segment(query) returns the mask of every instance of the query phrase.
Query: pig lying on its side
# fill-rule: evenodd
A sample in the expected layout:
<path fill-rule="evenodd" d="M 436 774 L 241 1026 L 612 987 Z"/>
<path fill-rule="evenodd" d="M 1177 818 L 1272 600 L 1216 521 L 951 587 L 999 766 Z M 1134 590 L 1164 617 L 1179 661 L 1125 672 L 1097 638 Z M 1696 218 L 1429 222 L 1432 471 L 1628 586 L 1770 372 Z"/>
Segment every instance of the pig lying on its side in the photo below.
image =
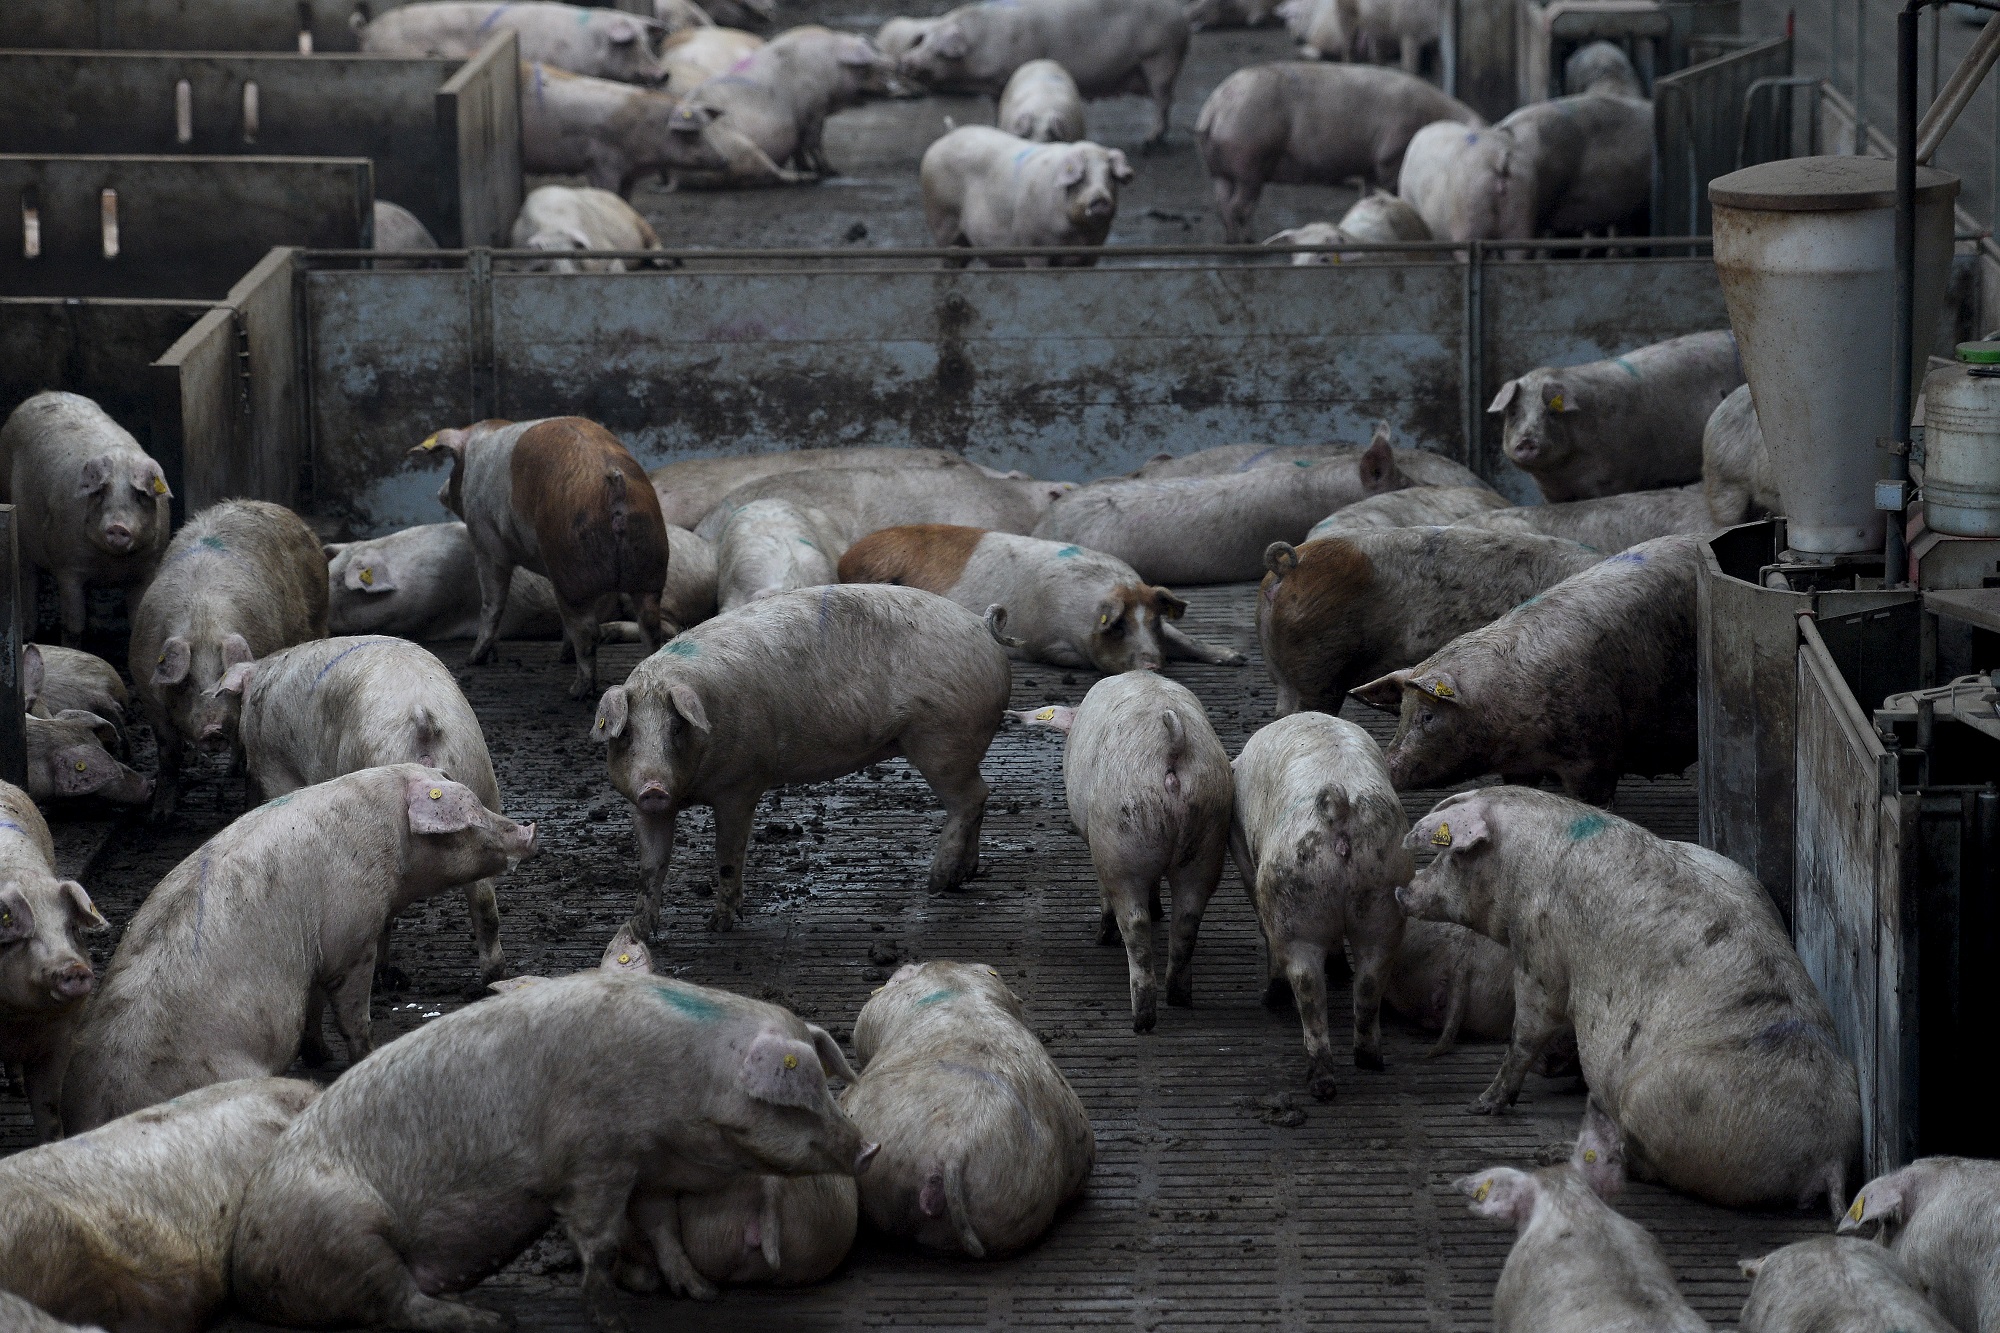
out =
<path fill-rule="evenodd" d="M 563 273 L 619 273 L 651 262 L 571 257 L 579 252 L 658 250 L 661 242 L 651 225 L 617 194 L 604 188 L 541 186 L 527 196 L 513 224 L 509 243 L 514 248 L 548 252 L 551 258 L 520 263 L 522 270 Z"/>
<path fill-rule="evenodd" d="M 1264 241 L 1264 245 L 1330 245 L 1360 243 L 1409 243 L 1433 239 L 1421 218 L 1408 203 L 1378 188 L 1349 208 L 1337 224 L 1314 223 L 1278 232 Z M 1294 266 L 1305 266 L 1363 262 L 1407 262 L 1413 259 L 1436 259 L 1448 256 L 1366 251 L 1344 255 L 1330 252 L 1293 254 L 1291 261 Z"/>
<path fill-rule="evenodd" d="M 776 498 L 823 510 L 849 545 L 878 530 L 912 524 L 943 523 L 1025 534 L 1036 525 L 1057 498 L 1075 489 L 1071 483 L 991 476 L 974 467 L 856 467 L 788 472 L 767 476 L 730 492 L 699 525 L 697 534 L 714 542 L 733 512 L 757 499 Z"/>
<path fill-rule="evenodd" d="M 120 741 L 117 726 L 106 718 L 82 710 L 64 710 L 50 719 L 29 715 L 25 719 L 28 791 L 37 801 L 94 796 L 122 804 L 140 804 L 149 800 L 154 790 L 153 782 L 115 758 L 109 749 Z"/>
<path fill-rule="evenodd" d="M 1385 421 L 1375 424 L 1367 451 L 1340 444 L 1275 445 L 1247 443 L 1215 447 L 1185 456 L 1157 455 L 1130 475 L 1142 479 L 1203 477 L 1282 467 L 1302 468 L 1328 462 L 1355 463 L 1358 454 L 1365 487 L 1355 492 L 1356 501 L 1364 494 L 1377 494 L 1421 485 L 1490 488 L 1468 468 L 1429 449 L 1392 448 L 1393 434 Z"/>
<path fill-rule="evenodd" d="M 725 497 L 739 488 L 781 473 L 851 468 L 976 469 L 964 459 L 946 450 L 890 447 L 816 449 L 685 459 L 648 470 L 667 523 L 696 530 Z"/>
<path fill-rule="evenodd" d="M 701 84 L 681 100 L 672 117 L 676 183 L 711 183 L 718 172 L 726 184 L 794 183 L 803 177 L 780 169 L 789 160 L 799 171 L 821 176 L 836 175 L 821 146 L 825 122 L 833 113 L 859 105 L 868 95 L 883 96 L 895 91 L 894 64 L 864 36 L 808 25 L 788 30 L 742 58 L 726 75 Z"/>
<path fill-rule="evenodd" d="M 1307 533 L 1307 542 L 1328 536 L 1348 535 L 1359 531 L 1401 527 L 1449 525 L 1488 511 L 1510 508 L 1506 497 L 1484 486 L 1434 486 L 1420 485 L 1367 498 L 1330 513 Z"/>
<path fill-rule="evenodd" d="M 1860 1149 L 1861 1118 L 1857 1074 L 1835 1044 L 1830 1016 L 1756 877 L 1698 845 L 1665 841 L 1631 823 L 1560 796 L 1524 787 L 1500 787 L 1449 797 L 1417 824 L 1406 844 L 1441 854 L 1396 896 L 1409 916 L 1462 924 L 1510 947 L 1516 966 L 1514 1039 L 1499 1071 L 1472 1109 L 1490 1115 L 1513 1103 L 1530 1064 L 1565 1023 L 1574 1023 L 1583 1078 L 1622 1136 L 1624 1154 L 1640 1176 L 1727 1207 L 1805 1206 L 1824 1195 L 1838 1208 L 1846 1166 Z"/>
<path fill-rule="evenodd" d="M 1927 1300 L 1957 1329 L 1990 1333 L 2000 1325 L 2000 1272 L 1993 1260 L 2000 1251 L 2000 1162 L 1962 1157 L 1932 1156 L 1870 1181 L 1855 1197 L 1837 1230 L 1846 1235 L 1878 1221 L 1889 1249 Z"/>
<path fill-rule="evenodd" d="M 820 508 L 777 498 L 754 500 L 731 513 L 718 540 L 718 606 L 723 612 L 776 593 L 838 582 L 837 565 L 847 544 L 844 536 Z"/>
<path fill-rule="evenodd" d="M 1010 77 L 999 98 L 995 125 L 1007 133 L 1031 142 L 1075 142 L 1086 138 L 1086 108 L 1073 76 L 1055 59 L 1038 59 L 1023 64 Z"/>
<path fill-rule="evenodd" d="M 1589 499 L 1494 510 L 1460 520 L 1453 526 L 1491 532 L 1535 533 L 1574 541 L 1601 553 L 1614 553 L 1658 538 L 1680 534 L 1707 535 L 1716 530 L 1702 488 L 1698 485 L 1632 492 Z"/>
<path fill-rule="evenodd" d="M 766 44 L 764 37 L 732 27 L 705 27 L 685 30 L 667 39 L 662 48 L 661 61 L 667 77 L 662 91 L 674 98 L 684 97 L 708 79 L 725 75 L 745 57 Z"/>
<path fill-rule="evenodd" d="M 999 1257 L 1023 1248 L 1048 1229 L 1058 1208 L 1082 1189 L 1095 1164 L 1095 1138 L 1087 1114 L 1072 1088 L 1026 1022 L 1021 1002 L 990 967 L 933 960 L 902 965 L 862 1008 L 854 1028 L 855 1048 L 866 1070 L 844 1099 L 844 1107 L 864 1135 L 884 1145 L 880 1162 L 861 1182 L 861 1207 L 876 1227 L 929 1248 L 976 1257 Z"/>
<path fill-rule="evenodd" d="M 1734 389 L 1712 412 L 1702 432 L 1702 484 L 1712 522 L 1721 528 L 1782 511 L 1783 505 L 1772 461 L 1747 383 Z"/>
<path fill-rule="evenodd" d="M 1035 144 L 1000 129 L 967 125 L 950 131 L 925 150 L 920 168 L 925 217 L 935 245 L 943 247 L 1103 246 L 1116 213 L 1119 186 L 1135 175 L 1122 152 L 1089 142 Z M 999 267 L 1087 267 L 1095 264 L 1094 256 L 989 256 L 987 263 Z"/>
<path fill-rule="evenodd" d="M 67 710 L 90 712 L 121 727 L 126 719 L 129 694 L 115 667 L 100 657 L 75 649 L 30 643 L 22 646 L 20 665 L 24 703 L 28 713 L 47 718 Z"/>
<path fill-rule="evenodd" d="M 549 63 L 522 63 L 519 78 L 523 169 L 534 174 L 583 175 L 588 185 L 628 198 L 641 178 L 651 173 L 669 176 L 679 157 L 670 125 L 679 98 L 617 81 L 570 73 Z"/>
<path fill-rule="evenodd" d="M 113 1333 L 192 1333 L 207 1326 L 226 1294 L 229 1243 L 243 1192 L 287 1127 L 319 1090 L 302 1080 L 257 1078 L 223 1083 L 194 1091 L 165 1106 L 151 1107 L 77 1137 L 0 1159 L 0 1285 L 63 1319 L 102 1325 Z M 0 1303 L 0 1329 L 23 1332 Z"/>
<path fill-rule="evenodd" d="M 362 53 L 414 57 L 469 59 L 499 31 L 515 31 L 522 62 L 542 62 L 574 73 L 643 84 L 656 84 L 665 77 L 653 47 L 667 30 L 659 21 L 606 9 L 591 9 L 543 0 L 429 0 L 389 10 L 371 20 L 359 9 L 352 18 Z"/>
<path fill-rule="evenodd" d="M 1197 641 L 1172 624 L 1185 613 L 1186 603 L 1166 589 L 1147 584 L 1124 562 L 1077 546 L 966 527 L 937 524 L 889 528 L 858 541 L 839 561 L 839 578 L 845 583 L 887 583 L 919 588 L 944 596 L 978 615 L 996 604 L 1005 609 L 1003 642 L 1015 656 L 1112 674 L 1130 670 L 1157 670 L 1168 657 L 1231 665 L 1244 664 L 1244 655 Z"/>
<path fill-rule="evenodd" d="M 1881 1245 L 1848 1237 L 1828 1236 L 1801 1241 L 1740 1264 L 1743 1275 L 1755 1279 L 1739 1320 L 1742 1333 L 1907 1333 L 1955 1333 L 1954 1326 L 1926 1301 L 1896 1256 Z"/>

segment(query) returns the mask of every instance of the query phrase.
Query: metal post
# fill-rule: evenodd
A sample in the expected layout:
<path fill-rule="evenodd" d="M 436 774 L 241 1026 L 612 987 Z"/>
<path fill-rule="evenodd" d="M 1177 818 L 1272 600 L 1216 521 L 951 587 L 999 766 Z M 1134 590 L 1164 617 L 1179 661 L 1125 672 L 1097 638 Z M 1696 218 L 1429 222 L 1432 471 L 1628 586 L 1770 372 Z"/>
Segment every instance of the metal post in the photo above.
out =
<path fill-rule="evenodd" d="M 14 505 L 0 503 L 0 778 L 19 787 L 26 787 L 25 709 L 20 666 L 24 637 L 22 629 L 24 618 L 20 613 L 22 591 Z"/>
<path fill-rule="evenodd" d="M 1867 156 L 1867 116 L 1865 104 L 1866 41 L 1865 30 L 1865 17 L 1868 0 L 1856 0 L 1854 23 L 1855 46 L 1853 107 L 1854 111 L 1853 140 L 1853 154 Z"/>
<path fill-rule="evenodd" d="M 1936 104 L 1940 78 L 1940 35 L 1942 12 L 1940 8 L 1931 8 L 1927 14 L 1929 22 L 1929 71 L 1928 90 L 1924 105 L 1928 109 Z"/>
<path fill-rule="evenodd" d="M 1913 392 L 1911 360 L 1914 346 L 1915 189 L 1917 133 L 1916 109 L 1919 11 L 1931 0 L 1908 0 L 1897 16 L 1896 193 L 1895 220 L 1895 300 L 1892 329 L 1892 427 L 1897 448 L 1889 452 L 1886 478 L 1906 492 Z M 1905 510 L 1901 505 L 1885 512 L 1883 588 L 1900 587 L 1905 580 Z"/>

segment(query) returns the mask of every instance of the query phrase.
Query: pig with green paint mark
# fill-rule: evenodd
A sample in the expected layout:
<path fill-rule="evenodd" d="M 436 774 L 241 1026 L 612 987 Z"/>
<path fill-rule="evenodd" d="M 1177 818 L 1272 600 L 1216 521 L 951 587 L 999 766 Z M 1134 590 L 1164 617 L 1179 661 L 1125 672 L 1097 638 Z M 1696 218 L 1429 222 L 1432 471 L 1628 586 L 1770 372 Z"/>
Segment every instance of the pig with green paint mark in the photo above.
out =
<path fill-rule="evenodd" d="M 717 541 L 717 598 L 720 611 L 727 612 L 752 601 L 794 589 L 838 583 L 837 564 L 847 547 L 847 539 L 824 512 L 815 506 L 775 497 L 753 501 L 731 512 Z"/>
<path fill-rule="evenodd" d="M 1470 1109 L 1495 1115 L 1515 1100 L 1529 1066 L 1565 1025 L 1574 1024 L 1582 1076 L 1622 1137 L 1622 1152 L 1637 1175 L 1727 1207 L 1806 1206 L 1823 1197 L 1839 1208 L 1847 1172 L 1862 1144 L 1856 1070 L 1837 1045 L 1831 1017 L 1760 883 L 1743 868 L 1697 845 L 1661 839 L 1637 825 L 1553 793 L 1522 787 L 1497 787 L 1451 796 L 1417 823 L 1405 845 L 1439 853 L 1396 897 L 1411 918 L 1461 924 L 1509 948 L 1516 969 L 1513 1041 L 1493 1082 Z"/>
<path fill-rule="evenodd" d="M 705 1290 L 683 1243 L 675 1196 L 716 1192 L 749 1175 L 856 1175 L 878 1151 L 834 1101 L 826 1077 L 855 1078 L 832 1036 L 774 1005 L 638 972 L 597 970 L 522 987 L 436 1019 L 364 1060 L 341 1077 L 287 1133 L 245 1195 L 234 1238 L 233 1273 L 236 1302 L 254 1320 L 315 1327 L 367 1325 L 457 1333 L 506 1327 L 503 1317 L 445 1297 L 467 1290 L 510 1262 L 559 1219 L 583 1262 L 582 1294 L 600 1320 L 622 1252 L 641 1246 L 677 1290 Z"/>

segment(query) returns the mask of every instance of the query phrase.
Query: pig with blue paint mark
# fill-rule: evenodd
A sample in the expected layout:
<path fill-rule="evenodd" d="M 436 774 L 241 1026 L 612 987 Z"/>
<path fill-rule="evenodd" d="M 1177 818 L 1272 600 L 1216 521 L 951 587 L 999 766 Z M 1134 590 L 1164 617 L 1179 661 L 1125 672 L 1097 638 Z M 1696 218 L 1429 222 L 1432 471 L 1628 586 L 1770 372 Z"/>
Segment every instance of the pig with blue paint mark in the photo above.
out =
<path fill-rule="evenodd" d="M 353 1061 L 372 1050 L 370 994 L 379 941 L 390 918 L 414 901 L 498 874 L 537 850 L 537 830 L 490 811 L 473 790 L 432 767 L 406 763 L 369 768 L 278 797 L 246 813 L 190 855 L 151 892 L 129 925 L 76 1034 L 62 1103 L 64 1124 L 74 1133 L 208 1084 L 278 1073 L 321 1042 L 306 1026 L 317 1021 L 324 996 Z"/>
<path fill-rule="evenodd" d="M 754 500 L 730 512 L 717 543 L 717 598 L 719 610 L 725 613 L 749 602 L 794 589 L 821 586 L 838 582 L 837 565 L 848 545 L 844 533 L 824 511 L 815 506 L 777 497 Z"/>
<path fill-rule="evenodd" d="M 1036 143 L 992 127 L 961 125 L 934 142 L 922 156 L 920 175 L 925 215 L 935 245 L 942 247 L 1096 247 L 1104 245 L 1117 211 L 1119 187 L 1135 176 L 1123 152 L 1085 140 L 1069 143 Z M 1008 256 L 987 259 L 998 267 L 1089 267 L 1096 262 L 1092 255 Z"/>
<path fill-rule="evenodd" d="M 860 1183 L 862 1211 L 876 1227 L 929 1248 L 981 1259 L 1018 1251 L 1046 1232 L 1061 1206 L 1081 1191 L 1095 1164 L 1094 1134 L 1084 1107 L 1025 1019 L 1024 1008 L 993 967 L 935 960 L 901 966 L 860 1011 L 853 1038 L 865 1072 L 845 1096 L 845 1109 L 865 1134 L 883 1145 L 880 1162 Z"/>
<path fill-rule="evenodd" d="M 623 1253 L 640 1248 L 677 1290 L 707 1290 L 683 1243 L 676 1196 L 713 1193 L 749 1176 L 854 1176 L 878 1151 L 836 1103 L 826 1079 L 856 1079 L 833 1037 L 777 1006 L 640 972 L 598 970 L 523 987 L 435 1019 L 350 1069 L 291 1127 L 245 1195 L 233 1246 L 233 1289 L 238 1304 L 253 1319 L 296 1326 L 378 1326 L 457 1333 L 508 1327 L 502 1316 L 450 1299 L 507 1265 L 559 1219 L 583 1264 L 582 1296 L 601 1321 Z"/>
<path fill-rule="evenodd" d="M 1495 1115 L 1516 1100 L 1529 1067 L 1564 1026 L 1574 1024 L 1581 1074 L 1617 1132 L 1620 1151 L 1636 1175 L 1727 1207 L 1842 1205 L 1845 1179 L 1862 1146 L 1858 1075 L 1837 1044 L 1830 1016 L 1762 885 L 1748 871 L 1696 844 L 1669 841 L 1592 806 L 1528 787 L 1495 787 L 1448 797 L 1416 824 L 1405 845 L 1437 856 L 1395 895 L 1409 917 L 1463 925 L 1509 948 L 1515 968 L 1513 1041 L 1492 1083 L 1470 1109 Z"/>

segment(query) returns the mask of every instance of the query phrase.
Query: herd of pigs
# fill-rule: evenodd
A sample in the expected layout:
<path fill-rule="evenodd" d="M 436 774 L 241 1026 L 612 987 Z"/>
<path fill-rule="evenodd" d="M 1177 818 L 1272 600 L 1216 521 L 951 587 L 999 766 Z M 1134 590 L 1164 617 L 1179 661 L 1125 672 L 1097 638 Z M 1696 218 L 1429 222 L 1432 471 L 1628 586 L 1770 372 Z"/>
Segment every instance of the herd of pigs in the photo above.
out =
<path fill-rule="evenodd" d="M 654 0 L 655 18 L 555 3 L 437 0 L 398 7 L 357 26 L 364 52 L 466 58 L 503 28 L 520 39 L 524 169 L 532 173 L 586 177 L 587 187 L 544 185 L 526 200 L 510 243 L 552 253 L 540 266 L 559 271 L 621 271 L 632 260 L 579 257 L 580 252 L 661 249 L 653 228 L 626 202 L 640 179 L 657 173 L 672 188 L 794 184 L 833 175 L 821 143 L 827 118 L 868 98 L 959 92 L 996 98 L 996 127 L 943 125 L 919 166 L 925 222 L 938 247 L 1097 247 L 1105 242 L 1133 167 L 1124 152 L 1086 140 L 1085 100 L 1137 92 L 1153 101 L 1152 144 L 1166 137 L 1174 89 L 1195 26 L 1259 22 L 1282 13 L 1308 55 L 1345 54 L 1345 61 L 1289 60 L 1239 68 L 1201 108 L 1196 134 L 1229 241 L 1250 240 L 1253 211 L 1267 182 L 1376 186 L 1340 220 L 1281 231 L 1270 242 L 1295 246 L 1489 239 L 1645 231 L 1652 176 L 1653 110 L 1626 55 L 1606 41 L 1578 50 L 1564 71 L 1571 95 L 1524 106 L 1494 126 L 1414 72 L 1441 32 L 1444 0 L 1288 0 L 1276 10 L 1250 0 L 986 0 L 935 17 L 890 19 L 875 39 L 806 24 L 766 39 L 722 22 L 768 23 L 770 0 L 722 0 L 705 11 L 690 0 Z M 414 216 L 386 201 L 377 205 L 376 248 L 415 251 L 435 244 Z M 1401 50 L 1402 69 L 1355 60 L 1360 49 Z M 1028 257 L 1028 263 L 1090 264 L 1087 254 Z M 1297 250 L 1294 262 L 1332 262 L 1332 251 Z"/>

